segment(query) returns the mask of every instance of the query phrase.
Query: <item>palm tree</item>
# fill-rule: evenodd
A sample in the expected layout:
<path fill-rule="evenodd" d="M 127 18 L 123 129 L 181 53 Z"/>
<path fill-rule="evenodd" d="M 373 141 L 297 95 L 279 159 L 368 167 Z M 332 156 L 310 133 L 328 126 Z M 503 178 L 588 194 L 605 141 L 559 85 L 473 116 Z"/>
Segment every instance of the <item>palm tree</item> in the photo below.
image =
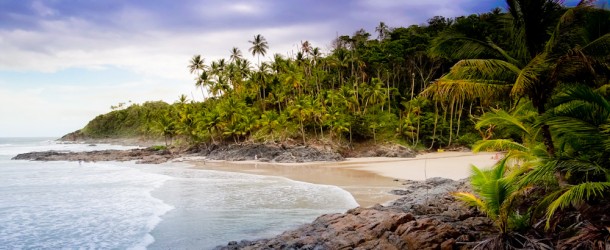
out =
<path fill-rule="evenodd" d="M 210 77 L 207 71 L 203 70 L 197 79 L 196 83 L 195 85 L 201 89 L 203 97 L 205 98 L 204 89 L 210 85 Z"/>
<path fill-rule="evenodd" d="M 176 134 L 177 133 L 176 128 L 176 120 L 173 116 L 171 110 L 164 112 L 161 116 L 152 123 L 152 129 L 157 132 L 163 135 L 166 147 L 172 144 L 172 141 Z"/>
<path fill-rule="evenodd" d="M 309 97 L 298 97 L 292 104 L 289 111 L 291 116 L 295 118 L 299 121 L 300 128 L 303 144 L 306 145 L 305 134 L 304 124 L 310 117 L 313 111 L 312 107 L 310 105 L 311 101 L 308 101 Z"/>
<path fill-rule="evenodd" d="M 336 106 L 328 106 L 328 117 L 326 120 L 331 132 L 331 141 L 333 137 L 340 137 L 342 134 L 350 131 L 351 124 L 349 122 L 347 112 Z"/>
<path fill-rule="evenodd" d="M 201 72 L 205 72 L 205 69 L 204 58 L 201 57 L 201 55 L 197 55 L 193 56 L 188 67 L 191 74 L 193 74 L 197 75 L 196 80 L 196 86 L 201 88 L 202 93 L 202 97 L 205 98 L 204 89 L 205 85 L 205 81 L 203 81 Z"/>
<path fill-rule="evenodd" d="M 233 47 L 231 50 L 230 60 L 234 63 L 242 59 L 242 53 L 240 49 L 236 47 Z"/>
<path fill-rule="evenodd" d="M 550 107 L 541 120 L 548 125 L 551 131 L 556 135 L 556 139 L 560 147 L 555 157 L 547 159 L 539 166 L 527 174 L 523 182 L 540 184 L 551 187 L 559 187 L 547 195 L 540 203 L 541 208 L 546 208 L 547 227 L 551 226 L 553 217 L 557 211 L 573 205 L 581 209 L 586 202 L 607 197 L 610 193 L 610 148 L 610 102 L 597 92 L 585 86 L 577 86 L 567 87 L 560 93 L 552 98 L 550 102 Z M 600 223 L 595 219 L 583 218 L 594 224 Z M 585 218 L 588 213 L 582 213 Z"/>
<path fill-rule="evenodd" d="M 364 94 L 362 96 L 365 100 L 363 113 L 366 113 L 368 105 L 382 104 L 381 109 L 382 111 L 383 109 L 383 104 L 387 100 L 386 97 L 384 88 L 383 83 L 379 78 L 373 78 L 371 82 L 371 85 L 365 86 L 364 90 Z"/>
<path fill-rule="evenodd" d="M 275 142 L 275 134 L 279 127 L 279 123 L 278 120 L 280 115 L 275 111 L 273 110 L 268 110 L 270 111 L 265 111 L 261 116 L 261 121 L 262 131 L 271 136 L 271 140 Z"/>
<path fill-rule="evenodd" d="M 532 188 L 531 186 L 522 186 L 518 185 L 518 178 L 526 170 L 522 168 L 511 168 L 507 166 L 507 159 L 505 158 L 497 163 L 492 169 L 485 170 L 472 166 L 470 181 L 474 193 L 460 192 L 453 193 L 455 196 L 469 205 L 477 208 L 488 216 L 494 223 L 499 232 L 496 236 L 483 241 L 476 246 L 475 249 L 514 249 L 510 247 L 540 249 L 540 243 L 530 240 L 517 232 L 528 225 L 529 214 L 520 214 L 516 209 L 519 199 L 519 197 L 529 192 Z"/>
<path fill-rule="evenodd" d="M 375 28 L 376 33 L 377 31 L 378 33 L 378 40 L 382 40 L 386 38 L 388 31 L 389 33 L 389 29 L 388 27 L 384 22 L 380 22 L 379 24 L 380 25 Z"/>
<path fill-rule="evenodd" d="M 301 45 L 301 51 L 306 55 L 310 54 L 310 53 L 312 49 L 311 44 L 310 42 L 306 40 L 307 41 L 302 42 Z"/>
<path fill-rule="evenodd" d="M 460 58 L 470 58 L 461 60 L 452 67 L 450 72 L 424 91 L 423 95 L 429 96 L 438 101 L 449 101 L 451 106 L 462 105 L 466 101 L 479 100 L 485 102 L 491 100 L 505 99 L 509 95 L 516 99 L 523 97 L 528 98 L 540 115 L 544 114 L 546 104 L 559 82 L 574 81 L 575 74 L 587 79 L 596 74 L 594 64 L 602 60 L 598 53 L 605 51 L 607 56 L 610 39 L 607 30 L 586 30 L 592 27 L 601 27 L 590 23 L 598 20 L 586 19 L 586 13 L 593 11 L 589 1 L 583 1 L 576 7 L 569 9 L 561 16 L 562 7 L 557 0 L 507 0 L 512 20 L 511 32 L 517 47 L 507 51 L 490 41 L 482 41 L 454 34 L 448 35 L 436 41 L 432 49 L 436 54 Z M 555 154 L 555 146 L 548 125 L 541 124 L 543 141 L 550 156 Z M 494 55 L 494 59 L 475 59 L 485 55 Z M 590 22 L 586 25 L 580 25 L 584 21 Z"/>
<path fill-rule="evenodd" d="M 194 55 L 191 60 L 188 67 L 191 74 L 194 74 L 199 75 L 199 71 L 204 69 L 205 65 L 204 62 L 204 58 L 199 55 Z"/>
<path fill-rule="evenodd" d="M 249 41 L 252 45 L 252 47 L 248 49 L 252 54 L 254 56 L 258 56 L 258 65 L 260 65 L 260 55 L 265 56 L 266 53 L 268 48 L 268 44 L 266 39 L 260 34 L 259 34 L 255 36 L 254 35 L 254 39 Z"/>

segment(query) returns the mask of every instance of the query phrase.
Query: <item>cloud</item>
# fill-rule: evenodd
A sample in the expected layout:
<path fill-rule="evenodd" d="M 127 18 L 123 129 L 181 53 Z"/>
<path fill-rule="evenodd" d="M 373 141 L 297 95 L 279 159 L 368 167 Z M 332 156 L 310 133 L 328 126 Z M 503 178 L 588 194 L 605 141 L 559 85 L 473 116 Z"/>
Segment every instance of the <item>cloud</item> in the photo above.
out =
<path fill-rule="evenodd" d="M 191 99 L 201 100 L 201 94 L 189 86 L 183 85 L 172 85 L 158 79 L 150 78 L 116 84 L 46 84 L 43 79 L 37 86 L 17 87 L 0 82 L 0 116 L 5 117 L 7 122 L 0 123 L 0 137 L 23 136 L 60 136 L 66 133 L 82 128 L 86 123 L 97 115 L 111 111 L 110 106 L 123 102 L 142 103 L 148 101 L 162 100 L 171 103 L 178 99 L 179 95 L 186 94 Z"/>
<path fill-rule="evenodd" d="M 142 102 L 149 100 L 164 100 L 172 103 L 181 93 L 196 99 L 202 95 L 194 86 L 194 77 L 188 73 L 187 66 L 192 55 L 201 54 L 207 62 L 228 57 L 230 49 L 235 46 L 241 49 L 245 57 L 255 62 L 255 58 L 248 54 L 249 42 L 257 34 L 262 34 L 268 40 L 270 48 L 265 58 L 270 58 L 275 52 L 286 56 L 296 52 L 301 41 L 309 40 L 314 46 L 327 50 L 336 35 L 351 34 L 362 27 L 372 33 L 380 20 L 393 27 L 424 23 L 435 15 L 452 16 L 487 11 L 503 1 L 447 0 L 409 1 L 367 0 L 302 1 L 292 0 L 215 1 L 207 0 L 132 0 L 75 1 L 69 0 L 21 0 L 17 1 L 0 1 L 0 81 L 0 117 L 15 117 L 10 124 L 0 124 L 0 136 L 15 134 L 27 135 L 28 131 L 37 131 L 42 135 L 59 135 L 80 127 L 97 114 L 109 111 L 108 106 L 127 101 Z M 13 78 L 6 72 L 20 72 L 27 75 L 48 74 L 31 78 L 28 82 Z M 128 76 L 104 77 L 116 71 L 129 72 Z M 55 81 L 45 81 L 45 76 L 59 76 Z"/>

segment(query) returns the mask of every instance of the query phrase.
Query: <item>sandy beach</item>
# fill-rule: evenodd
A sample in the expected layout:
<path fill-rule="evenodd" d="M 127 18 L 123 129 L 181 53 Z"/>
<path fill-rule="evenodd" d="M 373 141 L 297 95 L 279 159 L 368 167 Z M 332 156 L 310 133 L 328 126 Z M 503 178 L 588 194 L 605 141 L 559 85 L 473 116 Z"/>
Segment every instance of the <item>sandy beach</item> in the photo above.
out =
<path fill-rule="evenodd" d="M 434 177 L 440 177 L 457 180 L 468 177 L 470 172 L 470 166 L 474 164 L 479 167 L 491 167 L 496 161 L 496 153 L 447 152 L 421 154 L 414 158 L 386 158 L 382 157 L 366 158 L 349 158 L 345 161 L 337 162 L 289 163 L 268 163 L 253 161 L 230 162 L 226 161 L 214 161 L 198 159 L 185 159 L 196 168 L 202 169 L 235 172 L 263 175 L 285 177 L 293 180 L 317 184 L 338 186 L 351 193 L 359 204 L 364 207 L 368 207 L 378 204 L 383 204 L 393 200 L 397 197 L 388 192 L 400 188 L 402 184 L 401 180 L 424 180 Z"/>

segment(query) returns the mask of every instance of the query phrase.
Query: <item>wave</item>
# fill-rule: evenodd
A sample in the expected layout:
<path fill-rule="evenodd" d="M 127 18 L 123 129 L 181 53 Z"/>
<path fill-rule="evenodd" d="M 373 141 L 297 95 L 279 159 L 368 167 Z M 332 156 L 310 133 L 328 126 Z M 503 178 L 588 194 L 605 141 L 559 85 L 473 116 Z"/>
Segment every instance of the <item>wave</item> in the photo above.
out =
<path fill-rule="evenodd" d="M 0 241 L 5 248 L 98 248 L 125 249 L 131 247 L 135 249 L 144 249 L 155 240 L 150 233 L 162 220 L 162 216 L 173 208 L 150 194 L 171 177 L 145 172 L 137 169 L 105 163 L 88 163 L 80 165 L 73 162 L 54 162 L 0 161 L 0 174 L 4 177 L 0 187 L 0 211 L 7 216 L 0 216 L 0 223 L 5 230 L 0 234 Z"/>

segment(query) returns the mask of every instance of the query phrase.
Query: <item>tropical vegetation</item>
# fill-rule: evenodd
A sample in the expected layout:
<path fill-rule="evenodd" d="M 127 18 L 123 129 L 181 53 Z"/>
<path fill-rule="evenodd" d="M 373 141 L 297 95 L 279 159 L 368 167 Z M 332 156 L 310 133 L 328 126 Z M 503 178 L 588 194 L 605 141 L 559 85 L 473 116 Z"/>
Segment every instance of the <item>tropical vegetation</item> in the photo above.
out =
<path fill-rule="evenodd" d="M 299 43 L 300 50 L 290 56 L 267 55 L 271 43 L 261 34 L 255 35 L 248 50 L 256 60 L 255 64 L 245 58 L 240 48 L 232 47 L 228 58 L 206 62 L 203 55 L 194 55 L 187 67 L 202 95 L 201 99 L 182 96 L 173 104 L 154 102 L 117 107 L 110 113 L 97 116 L 81 132 L 90 137 L 145 136 L 165 138 L 168 146 L 175 140 L 188 144 L 203 144 L 257 142 L 327 143 L 349 147 L 362 142 L 375 144 L 389 141 L 417 148 L 435 149 L 440 147 L 469 146 L 475 151 L 502 151 L 506 156 L 490 169 L 473 168 L 472 193 L 456 193 L 457 197 L 488 215 L 497 225 L 498 236 L 482 242 L 479 248 L 610 248 L 610 218 L 607 213 L 610 190 L 610 18 L 610 12 L 594 1 L 581 0 L 575 7 L 565 7 L 560 0 L 507 0 L 507 13 L 498 8 L 485 13 L 453 18 L 433 17 L 426 24 L 392 28 L 380 21 L 373 36 L 362 28 L 351 35 L 337 36 L 328 52 L 306 41 Z"/>

